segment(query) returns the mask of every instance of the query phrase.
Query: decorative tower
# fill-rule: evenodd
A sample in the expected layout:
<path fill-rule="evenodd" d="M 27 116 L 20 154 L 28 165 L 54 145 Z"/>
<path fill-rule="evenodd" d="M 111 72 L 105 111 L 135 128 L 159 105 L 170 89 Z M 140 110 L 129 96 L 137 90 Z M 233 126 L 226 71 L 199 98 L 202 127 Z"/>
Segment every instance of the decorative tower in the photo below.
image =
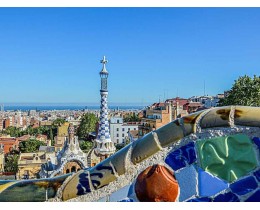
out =
<path fill-rule="evenodd" d="M 103 64 L 103 67 L 99 74 L 100 74 L 101 80 L 101 88 L 100 93 L 101 97 L 100 116 L 99 126 L 97 139 L 96 140 L 96 146 L 95 151 L 97 155 L 103 157 L 101 158 L 105 158 L 111 155 L 115 152 L 115 147 L 111 139 L 109 130 L 108 113 L 107 98 L 108 94 L 107 85 L 108 72 L 106 69 L 106 63 L 109 62 L 105 59 L 104 55 L 103 60 L 99 61 Z"/>

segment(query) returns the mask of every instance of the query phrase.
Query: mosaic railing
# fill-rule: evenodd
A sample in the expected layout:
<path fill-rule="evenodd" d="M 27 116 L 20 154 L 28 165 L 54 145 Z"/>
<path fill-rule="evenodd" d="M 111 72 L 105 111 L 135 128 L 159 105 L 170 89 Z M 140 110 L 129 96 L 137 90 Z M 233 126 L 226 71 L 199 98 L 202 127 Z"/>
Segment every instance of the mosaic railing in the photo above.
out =
<path fill-rule="evenodd" d="M 260 201 L 260 169 L 259 165 L 260 131 L 260 107 L 228 106 L 201 111 L 176 120 L 148 134 L 142 138 L 128 145 L 110 157 L 94 167 L 83 170 L 71 175 L 67 175 L 50 179 L 19 181 L 0 181 L 0 201 L 44 201 L 51 198 L 55 201 L 88 201 L 91 196 L 93 201 L 104 200 L 117 201 L 185 201 L 193 202 L 202 201 Z M 113 195 L 121 191 L 126 193 L 122 198 L 112 199 Z M 120 185 L 112 192 L 113 184 L 123 180 L 125 186 Z M 126 175 L 132 173 L 132 177 L 129 181 Z M 107 195 L 102 197 L 107 190 Z M 137 168 L 135 172 L 130 171 Z"/>

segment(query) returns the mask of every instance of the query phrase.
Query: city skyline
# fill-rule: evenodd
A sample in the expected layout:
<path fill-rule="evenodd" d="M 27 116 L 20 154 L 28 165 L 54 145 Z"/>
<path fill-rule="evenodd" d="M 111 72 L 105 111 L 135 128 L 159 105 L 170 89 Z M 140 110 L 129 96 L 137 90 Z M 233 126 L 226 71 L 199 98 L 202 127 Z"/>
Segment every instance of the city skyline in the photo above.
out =
<path fill-rule="evenodd" d="M 99 103 L 99 97 L 100 83 L 98 74 L 101 69 L 99 62 L 105 54 L 108 60 L 107 68 L 109 72 L 109 89 L 108 103 L 127 103 L 145 104 L 178 96 L 187 98 L 196 95 L 204 95 L 204 82 L 207 95 L 215 95 L 229 89 L 237 78 L 246 74 L 252 76 L 258 72 L 258 58 L 260 42 L 258 38 L 260 31 L 258 21 L 260 17 L 259 8 L 0 8 L 1 27 L 0 42 L 0 63 L 1 79 L 0 88 L 3 90 L 0 97 L 0 103 Z"/>

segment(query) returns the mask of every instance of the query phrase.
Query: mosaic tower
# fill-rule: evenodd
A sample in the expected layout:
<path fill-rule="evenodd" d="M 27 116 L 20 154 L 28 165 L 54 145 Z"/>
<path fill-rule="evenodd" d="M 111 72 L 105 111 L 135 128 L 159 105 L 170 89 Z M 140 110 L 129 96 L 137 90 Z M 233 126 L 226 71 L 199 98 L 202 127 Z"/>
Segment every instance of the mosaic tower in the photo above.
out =
<path fill-rule="evenodd" d="M 98 134 L 96 141 L 96 145 L 95 152 L 100 156 L 107 157 L 114 153 L 115 151 L 115 147 L 112 141 L 111 140 L 109 128 L 108 115 L 107 97 L 108 95 L 107 84 L 108 72 L 106 69 L 106 63 L 109 62 L 105 59 L 104 55 L 103 60 L 99 61 L 103 64 L 103 67 L 99 74 L 100 74 L 101 82 L 101 88 L 100 93 L 101 97 L 100 116 Z"/>

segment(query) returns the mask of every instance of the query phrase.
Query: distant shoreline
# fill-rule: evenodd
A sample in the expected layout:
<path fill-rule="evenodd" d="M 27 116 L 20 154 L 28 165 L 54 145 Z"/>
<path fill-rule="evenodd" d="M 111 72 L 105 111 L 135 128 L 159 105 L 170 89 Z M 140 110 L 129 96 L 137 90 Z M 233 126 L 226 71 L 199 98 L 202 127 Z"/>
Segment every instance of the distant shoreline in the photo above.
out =
<path fill-rule="evenodd" d="M 57 105 L 38 105 L 34 104 L 36 105 L 5 105 L 4 107 L 4 111 L 19 111 L 17 110 L 24 111 L 34 110 L 41 111 L 62 110 L 81 110 L 85 109 L 90 110 L 98 110 L 100 109 L 100 105 L 90 105 L 92 106 L 86 105 L 61 105 L 63 104 Z M 144 108 L 146 106 L 138 105 L 112 105 L 107 107 L 111 110 L 118 110 L 116 109 L 123 110 L 140 110 Z"/>

